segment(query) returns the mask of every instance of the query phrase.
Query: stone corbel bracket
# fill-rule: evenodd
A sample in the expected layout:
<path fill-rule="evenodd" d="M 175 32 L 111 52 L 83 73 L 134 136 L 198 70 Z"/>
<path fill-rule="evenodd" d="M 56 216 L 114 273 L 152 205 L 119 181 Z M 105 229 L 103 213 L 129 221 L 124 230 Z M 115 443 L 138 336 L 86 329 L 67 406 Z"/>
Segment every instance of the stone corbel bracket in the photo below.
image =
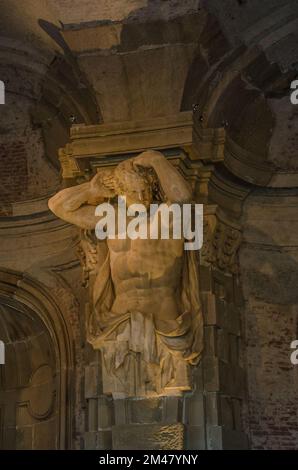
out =
<path fill-rule="evenodd" d="M 237 255 L 242 239 L 242 234 L 241 230 L 223 222 L 217 218 L 215 214 L 206 214 L 204 218 L 204 240 L 203 247 L 200 253 L 200 261 L 202 265 L 211 266 L 215 267 L 221 271 L 232 274 L 238 274 L 238 260 Z"/>
<path fill-rule="evenodd" d="M 107 166 L 114 165 L 118 163 L 131 155 L 140 153 L 148 149 L 154 149 L 158 150 L 179 148 L 192 145 L 192 130 L 193 124 L 192 117 L 192 113 L 186 112 L 173 116 L 143 121 L 131 121 L 85 126 L 87 125 L 76 125 L 72 126 L 70 135 L 71 141 L 65 148 L 61 150 L 59 156 L 63 172 L 63 178 L 75 178 L 83 175 L 91 171 L 91 164 L 96 160 L 100 166 Z"/>
<path fill-rule="evenodd" d="M 192 112 L 182 112 L 177 115 L 152 119 L 144 121 L 134 121 L 116 122 L 108 124 L 88 125 L 81 124 L 72 126 L 70 134 L 70 143 L 60 150 L 59 155 L 64 179 L 73 178 L 84 175 L 90 171 L 95 161 L 101 166 L 108 166 L 117 164 L 122 160 L 134 154 L 150 149 L 165 151 L 176 149 L 183 149 L 191 161 L 214 162 L 222 161 L 224 153 L 225 129 L 204 129 L 198 119 Z"/>

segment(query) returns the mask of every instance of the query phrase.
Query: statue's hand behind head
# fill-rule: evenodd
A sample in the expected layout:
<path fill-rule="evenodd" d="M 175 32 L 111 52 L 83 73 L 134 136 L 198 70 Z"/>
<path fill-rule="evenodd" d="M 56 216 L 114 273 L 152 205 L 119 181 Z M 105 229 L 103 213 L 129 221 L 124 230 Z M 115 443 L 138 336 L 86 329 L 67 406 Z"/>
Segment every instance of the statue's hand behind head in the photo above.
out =
<path fill-rule="evenodd" d="M 90 195 L 88 199 L 88 203 L 94 205 L 98 203 L 102 202 L 103 199 L 108 198 L 114 197 L 116 194 L 114 187 L 114 171 L 109 169 L 104 169 L 97 172 L 90 182 Z"/>
<path fill-rule="evenodd" d="M 133 159 L 133 166 L 137 169 L 138 167 L 149 168 L 153 168 L 155 162 L 161 159 L 165 158 L 161 152 L 153 150 L 149 150 L 143 152 L 139 155 Z"/>

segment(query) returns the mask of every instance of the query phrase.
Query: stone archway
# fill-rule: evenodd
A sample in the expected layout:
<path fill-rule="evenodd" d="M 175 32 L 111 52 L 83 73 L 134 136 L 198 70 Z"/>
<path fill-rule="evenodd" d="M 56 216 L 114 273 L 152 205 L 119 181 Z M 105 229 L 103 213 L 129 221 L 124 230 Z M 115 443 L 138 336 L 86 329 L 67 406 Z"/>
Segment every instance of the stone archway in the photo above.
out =
<path fill-rule="evenodd" d="M 70 386 L 73 364 L 71 346 L 68 329 L 58 308 L 48 292 L 36 281 L 18 273 L 0 270 L 0 339 L 5 343 L 5 364 L 0 367 L 0 448 L 7 449 L 62 449 L 71 447 L 71 423 L 72 395 Z"/>

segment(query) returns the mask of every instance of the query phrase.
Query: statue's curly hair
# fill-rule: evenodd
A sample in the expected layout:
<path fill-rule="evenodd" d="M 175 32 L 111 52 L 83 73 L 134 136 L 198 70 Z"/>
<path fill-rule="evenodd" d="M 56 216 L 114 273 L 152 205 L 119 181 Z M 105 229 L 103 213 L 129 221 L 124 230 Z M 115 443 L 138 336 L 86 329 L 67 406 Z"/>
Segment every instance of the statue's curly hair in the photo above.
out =
<path fill-rule="evenodd" d="M 100 169 L 98 172 L 98 182 L 102 188 L 106 190 L 107 197 L 111 197 L 119 195 L 124 195 L 131 191 L 140 192 L 149 187 L 150 189 L 153 201 L 160 202 L 164 201 L 164 195 L 155 171 L 151 168 L 144 168 L 140 166 L 134 166 L 132 157 L 119 163 L 115 169 L 108 168 Z"/>
<path fill-rule="evenodd" d="M 149 186 L 151 190 L 153 200 L 161 202 L 163 198 L 162 190 L 157 176 L 155 171 L 151 168 L 135 167 L 133 164 L 133 158 L 122 161 L 115 169 L 114 172 L 114 188 L 117 194 L 124 194 L 130 188 L 136 191 L 142 190 L 144 187 Z"/>

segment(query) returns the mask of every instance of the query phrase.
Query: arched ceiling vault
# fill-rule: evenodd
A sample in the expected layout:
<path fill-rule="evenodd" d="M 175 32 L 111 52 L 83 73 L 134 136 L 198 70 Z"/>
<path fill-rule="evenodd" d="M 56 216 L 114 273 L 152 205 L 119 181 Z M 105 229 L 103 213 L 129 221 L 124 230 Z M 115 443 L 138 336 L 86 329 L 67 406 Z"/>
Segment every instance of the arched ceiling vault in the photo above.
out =
<path fill-rule="evenodd" d="M 289 101 L 289 86 L 297 72 L 298 57 L 296 52 L 298 12 L 298 3 L 287 0 L 226 0 L 187 0 L 183 2 L 155 0 L 96 0 L 39 0 L 26 0 L 26 10 L 22 12 L 19 0 L 0 1 L 1 15 L 0 19 L 2 70 L 10 64 L 32 72 L 36 77 L 31 114 L 33 125 L 42 128 L 49 159 L 57 166 L 57 149 L 68 140 L 68 130 L 72 122 L 92 122 L 142 119 L 174 114 L 182 110 L 191 110 L 196 103 L 203 127 L 224 127 L 226 131 L 226 166 L 231 173 L 249 183 L 266 186 L 290 186 L 295 184 L 298 165 L 296 151 L 298 136 L 297 111 Z"/>
<path fill-rule="evenodd" d="M 298 59 L 297 45 L 298 5 L 292 1 L 272 2 L 238 1 L 227 1 L 223 9 L 223 4 L 214 0 L 206 0 L 204 4 L 210 15 L 215 15 L 217 23 L 213 30 L 213 39 L 209 33 L 208 41 L 201 41 L 186 81 L 182 103 L 182 109 L 189 109 L 192 103 L 196 103 L 196 109 L 202 128 L 224 128 L 226 132 L 225 155 L 224 166 L 237 177 L 253 185 L 275 187 L 294 187 L 298 185 L 298 162 L 297 155 L 298 131 L 297 108 L 290 102 L 291 82 L 297 77 Z M 218 49 L 215 45 L 214 37 L 217 37 L 217 43 L 222 45 L 221 54 L 216 56 Z"/>

